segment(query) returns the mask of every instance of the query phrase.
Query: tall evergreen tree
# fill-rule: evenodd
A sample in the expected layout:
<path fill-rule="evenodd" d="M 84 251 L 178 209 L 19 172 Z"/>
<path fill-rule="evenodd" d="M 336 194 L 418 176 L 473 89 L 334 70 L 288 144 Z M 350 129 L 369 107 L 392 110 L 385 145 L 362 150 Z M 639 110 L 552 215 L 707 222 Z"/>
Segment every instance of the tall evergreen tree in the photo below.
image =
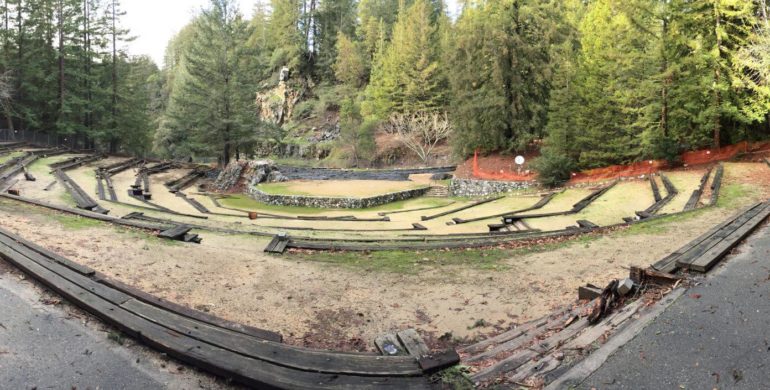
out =
<path fill-rule="evenodd" d="M 556 26 L 563 5 L 561 1 L 517 0 L 485 0 L 466 3 L 454 30 L 455 51 L 451 66 L 453 99 L 452 110 L 457 131 L 456 144 L 461 155 L 471 153 L 474 149 L 491 150 L 522 149 L 534 138 L 542 135 L 545 125 L 553 66 L 551 59 L 551 49 L 559 42 L 561 33 Z"/>
<path fill-rule="evenodd" d="M 196 20 L 194 34 L 184 55 L 184 71 L 171 95 L 171 104 L 166 114 L 173 128 L 189 130 L 191 152 L 201 155 L 218 155 L 220 162 L 225 164 L 230 161 L 242 140 L 249 140 L 252 133 L 248 125 L 255 122 L 250 86 L 243 82 L 243 47 L 248 37 L 247 26 L 237 9 L 233 0 L 211 0 L 209 8 L 205 9 Z"/>
<path fill-rule="evenodd" d="M 377 55 L 371 77 L 371 82 L 366 91 L 366 100 L 361 110 L 369 117 L 385 118 L 392 112 L 430 111 L 445 107 L 448 95 L 446 76 L 440 63 L 441 55 L 438 28 L 439 22 L 434 16 L 434 10 L 428 0 L 416 0 L 412 5 L 402 10 L 394 27 L 391 42 Z"/>

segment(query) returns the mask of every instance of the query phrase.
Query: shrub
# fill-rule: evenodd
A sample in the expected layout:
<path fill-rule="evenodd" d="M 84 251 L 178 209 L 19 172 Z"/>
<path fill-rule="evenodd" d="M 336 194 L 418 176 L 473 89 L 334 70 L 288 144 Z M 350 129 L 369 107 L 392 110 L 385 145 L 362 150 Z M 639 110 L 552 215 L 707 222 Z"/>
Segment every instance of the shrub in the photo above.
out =
<path fill-rule="evenodd" d="M 563 184 L 569 180 L 572 172 L 576 169 L 576 164 L 571 158 L 563 154 L 547 149 L 543 149 L 541 156 L 533 161 L 532 166 L 539 174 L 538 181 L 543 185 L 547 187 L 556 187 Z"/>

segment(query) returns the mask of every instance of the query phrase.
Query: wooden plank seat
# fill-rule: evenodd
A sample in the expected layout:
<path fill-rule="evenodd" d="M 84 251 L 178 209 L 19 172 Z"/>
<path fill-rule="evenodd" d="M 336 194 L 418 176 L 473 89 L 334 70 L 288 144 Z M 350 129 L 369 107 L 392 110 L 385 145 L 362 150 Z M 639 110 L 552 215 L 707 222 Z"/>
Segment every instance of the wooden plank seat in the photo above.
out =
<path fill-rule="evenodd" d="M 186 175 L 180 178 L 164 183 L 164 185 L 168 188 L 170 192 L 175 193 L 184 189 L 190 186 L 197 180 L 205 175 L 210 169 L 206 167 L 198 167 Z"/>
<path fill-rule="evenodd" d="M 663 199 L 661 195 L 660 190 L 654 177 L 654 175 L 649 175 L 649 180 L 653 194 L 654 200 L 655 202 L 659 202 Z"/>
<path fill-rule="evenodd" d="M 667 192 L 667 195 L 661 199 L 656 201 L 649 207 L 643 211 L 635 213 L 641 219 L 646 219 L 651 217 L 659 212 L 663 207 L 669 203 L 678 195 L 678 191 L 669 178 L 662 174 L 660 174 L 661 179 Z"/>
<path fill-rule="evenodd" d="M 106 215 L 108 211 L 104 209 L 95 201 L 75 182 L 70 179 L 69 176 L 60 169 L 56 169 L 53 174 L 57 179 L 65 188 L 75 201 L 78 208 L 86 210 L 98 212 Z"/>
<path fill-rule="evenodd" d="M 147 175 L 152 175 L 163 172 L 167 170 L 173 168 L 174 164 L 170 162 L 161 162 L 151 166 L 145 166 L 140 172 Z"/>
<path fill-rule="evenodd" d="M 101 155 L 89 155 L 87 156 L 78 156 L 62 161 L 48 165 L 52 169 L 60 169 L 66 171 L 74 169 L 79 167 L 99 160 L 105 157 Z"/>
<path fill-rule="evenodd" d="M 535 214 L 519 214 L 521 213 L 506 215 L 501 218 L 504 224 L 512 224 L 519 220 L 528 219 L 543 218 L 555 216 L 561 216 L 575 214 L 580 212 L 615 186 L 619 181 L 615 181 L 610 184 L 593 192 L 578 202 L 574 204 L 572 208 L 566 211 Z"/>
<path fill-rule="evenodd" d="M 181 198 L 196 209 L 198 211 L 205 214 L 211 214 L 210 210 L 204 206 L 199 202 L 196 199 L 190 198 L 183 192 L 181 190 L 176 192 L 175 193 L 176 196 Z"/>
<path fill-rule="evenodd" d="M 131 159 L 110 165 L 106 167 L 103 167 L 100 169 L 110 175 L 115 175 L 137 166 L 144 164 L 144 160 L 136 158 L 131 158 Z"/>
<path fill-rule="evenodd" d="M 711 192 L 712 190 L 710 204 L 712 205 L 716 205 L 719 195 L 721 188 L 724 171 L 724 167 L 721 163 L 717 168 L 711 187 Z"/>
<path fill-rule="evenodd" d="M 157 237 L 164 238 L 174 240 L 178 240 L 182 241 L 184 237 L 192 228 L 192 227 L 185 225 L 181 224 L 169 229 L 165 230 L 159 233 Z"/>
<path fill-rule="evenodd" d="M 326 388 L 349 388 L 376 389 L 380 388 L 409 389 L 429 388 L 426 372 L 413 356 L 390 357 L 367 354 L 333 352 L 296 347 L 256 337 L 183 315 L 125 293 L 102 283 L 97 279 L 76 272 L 28 248 L 15 240 L 14 236 L 2 230 L 0 237 L 0 255 L 68 300 L 155 349 L 208 371 L 234 380 L 245 385 L 260 388 L 292 388 L 303 389 Z"/>
<path fill-rule="evenodd" d="M 707 272 L 755 229 L 765 220 L 770 216 L 770 202 L 765 202 L 756 207 L 749 210 L 738 217 L 728 224 L 716 231 L 711 235 L 679 256 L 676 261 L 677 266 L 681 268 L 687 268 L 693 271 L 700 272 Z"/>
<path fill-rule="evenodd" d="M 421 221 L 426 221 L 431 220 L 456 213 L 462 211 L 482 205 L 496 201 L 505 197 L 499 196 L 495 197 L 474 202 L 474 203 L 457 208 L 440 213 L 428 216 L 421 216 Z"/>
<path fill-rule="evenodd" d="M 684 211 L 692 210 L 696 208 L 704 191 L 712 170 L 710 168 L 704 175 L 701 179 L 700 184 L 698 189 L 694 190 L 691 196 L 685 206 Z"/>
<path fill-rule="evenodd" d="M 579 227 L 583 228 L 594 229 L 599 228 L 599 225 L 587 220 L 578 220 L 577 223 Z"/>
<path fill-rule="evenodd" d="M 275 235 L 271 241 L 264 250 L 264 252 L 269 253 L 283 254 L 286 249 L 290 239 L 286 233 L 280 233 Z"/>
<path fill-rule="evenodd" d="M 28 153 L 17 160 L 15 160 L 13 164 L 5 166 L 0 172 L 3 172 L 0 175 L 0 182 L 5 182 L 11 179 L 15 176 L 24 171 L 25 167 L 37 160 L 40 156 L 36 154 L 32 153 Z"/>
<path fill-rule="evenodd" d="M 551 193 L 541 198 L 535 205 L 530 207 L 518 210 L 502 213 L 473 218 L 469 219 L 453 218 L 452 221 L 456 224 L 463 224 L 467 223 L 476 222 L 489 219 L 498 218 L 516 214 L 535 210 L 543 208 L 546 205 L 555 197 L 556 193 Z"/>
<path fill-rule="evenodd" d="M 107 171 L 103 170 L 100 172 L 100 176 L 104 179 L 109 196 L 110 201 L 118 201 L 118 200 L 114 186 L 113 182 L 112 181 L 110 173 Z"/>

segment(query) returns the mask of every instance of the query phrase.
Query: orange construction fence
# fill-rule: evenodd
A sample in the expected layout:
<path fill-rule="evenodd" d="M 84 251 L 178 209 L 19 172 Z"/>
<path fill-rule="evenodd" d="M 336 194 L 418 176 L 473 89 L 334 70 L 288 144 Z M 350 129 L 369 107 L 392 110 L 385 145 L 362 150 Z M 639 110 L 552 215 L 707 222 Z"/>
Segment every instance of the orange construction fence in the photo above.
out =
<path fill-rule="evenodd" d="M 605 180 L 622 177 L 638 176 L 657 172 L 663 169 L 669 168 L 669 164 L 664 160 L 647 160 L 625 165 L 616 165 L 573 173 L 570 183 L 575 183 Z M 689 166 L 707 164 L 731 159 L 742 153 L 770 151 L 770 141 L 752 143 L 744 142 L 715 149 L 708 149 L 686 152 L 681 155 L 682 163 Z M 478 153 L 476 151 L 473 161 L 472 170 L 474 178 L 486 180 L 513 181 L 530 181 L 536 178 L 536 173 L 528 171 L 522 174 L 508 170 L 501 170 L 497 172 L 486 171 L 480 167 Z"/>

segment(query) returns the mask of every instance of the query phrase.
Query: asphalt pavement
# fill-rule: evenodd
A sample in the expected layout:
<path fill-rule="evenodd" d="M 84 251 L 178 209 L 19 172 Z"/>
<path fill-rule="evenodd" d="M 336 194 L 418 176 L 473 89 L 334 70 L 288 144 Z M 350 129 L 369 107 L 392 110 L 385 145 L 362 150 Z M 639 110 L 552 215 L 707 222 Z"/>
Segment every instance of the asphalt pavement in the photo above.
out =
<path fill-rule="evenodd" d="M 604 390 L 631 389 L 635 390 L 654 389 L 770 389 L 770 227 L 766 226 L 755 233 L 737 249 L 739 253 L 728 257 L 699 284 L 690 289 L 638 335 L 609 358 L 606 363 L 584 381 L 579 388 Z"/>
<path fill-rule="evenodd" d="M 147 355 L 135 349 L 121 346 L 117 337 L 110 338 L 110 333 L 95 329 L 93 325 L 84 325 L 82 317 L 72 316 L 60 306 L 52 303 L 29 283 L 21 282 L 16 274 L 4 273 L 0 272 L 0 389 L 139 389 L 198 388 L 198 381 L 185 374 L 165 372 L 149 361 Z"/>

